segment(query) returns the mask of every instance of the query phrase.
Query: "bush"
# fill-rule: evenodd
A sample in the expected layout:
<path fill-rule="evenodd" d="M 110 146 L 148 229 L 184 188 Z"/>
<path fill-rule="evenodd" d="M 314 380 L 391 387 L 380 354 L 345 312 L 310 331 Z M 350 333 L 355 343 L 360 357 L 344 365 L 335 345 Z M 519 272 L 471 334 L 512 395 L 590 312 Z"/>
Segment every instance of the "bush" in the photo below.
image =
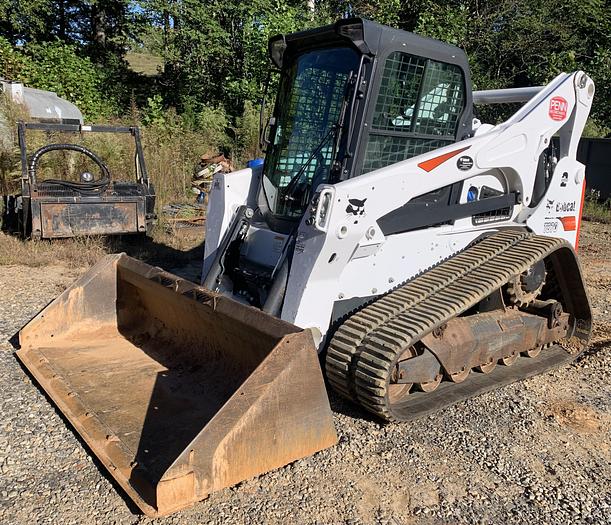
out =
<path fill-rule="evenodd" d="M 0 95 L 0 195 L 12 194 L 19 191 L 21 171 L 20 170 L 20 154 L 17 145 L 17 132 L 16 125 L 17 121 L 27 119 L 27 110 L 21 105 L 15 104 L 7 97 Z"/>
<path fill-rule="evenodd" d="M 149 97 L 146 107 L 142 111 L 142 133 L 145 157 L 149 174 L 155 186 L 158 197 L 158 209 L 169 202 L 185 201 L 195 197 L 190 190 L 192 176 L 200 159 L 205 156 L 216 155 L 220 151 L 230 149 L 232 143 L 227 133 L 228 119 L 223 108 L 204 106 L 197 112 L 191 111 L 178 115 L 174 108 L 164 109 L 160 95 Z"/>
<path fill-rule="evenodd" d="M 237 119 L 236 126 L 236 138 L 235 157 L 234 161 L 237 161 L 243 164 L 250 160 L 261 156 L 262 154 L 259 145 L 259 109 L 251 102 L 247 100 L 242 116 Z"/>
<path fill-rule="evenodd" d="M 102 96 L 105 77 L 103 70 L 91 62 L 89 58 L 79 56 L 75 47 L 57 41 L 38 44 L 28 44 L 22 47 L 14 47 L 5 39 L 0 36 L 0 76 L 23 83 L 29 87 L 55 92 L 59 96 L 75 104 L 83 113 L 85 120 L 94 121 L 107 118 L 118 110 L 116 100 Z"/>
<path fill-rule="evenodd" d="M 22 78 L 23 73 L 27 68 L 31 66 L 30 59 L 14 48 L 8 40 L 1 36 L 0 37 L 0 76 L 6 79 L 17 80 Z"/>

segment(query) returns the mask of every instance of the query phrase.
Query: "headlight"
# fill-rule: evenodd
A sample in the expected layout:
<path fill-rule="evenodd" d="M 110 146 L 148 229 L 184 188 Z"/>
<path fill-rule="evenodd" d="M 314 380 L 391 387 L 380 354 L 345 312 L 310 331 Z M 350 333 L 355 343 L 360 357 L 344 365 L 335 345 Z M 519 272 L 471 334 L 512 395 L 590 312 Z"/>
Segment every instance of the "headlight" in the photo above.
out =
<path fill-rule="evenodd" d="M 89 183 L 93 181 L 94 180 L 94 176 L 89 172 L 83 172 L 80 176 L 82 182 Z"/>

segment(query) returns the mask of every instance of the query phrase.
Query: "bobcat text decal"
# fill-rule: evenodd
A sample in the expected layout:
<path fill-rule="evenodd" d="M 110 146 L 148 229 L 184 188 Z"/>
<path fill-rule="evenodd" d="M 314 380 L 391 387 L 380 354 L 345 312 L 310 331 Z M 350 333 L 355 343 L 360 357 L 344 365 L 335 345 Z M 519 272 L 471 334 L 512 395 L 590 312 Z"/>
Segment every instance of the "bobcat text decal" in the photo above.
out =
<path fill-rule="evenodd" d="M 560 212 L 564 213 L 569 212 L 574 212 L 576 209 L 576 203 L 575 201 L 571 201 L 569 202 L 560 202 L 556 204 L 556 212 Z"/>

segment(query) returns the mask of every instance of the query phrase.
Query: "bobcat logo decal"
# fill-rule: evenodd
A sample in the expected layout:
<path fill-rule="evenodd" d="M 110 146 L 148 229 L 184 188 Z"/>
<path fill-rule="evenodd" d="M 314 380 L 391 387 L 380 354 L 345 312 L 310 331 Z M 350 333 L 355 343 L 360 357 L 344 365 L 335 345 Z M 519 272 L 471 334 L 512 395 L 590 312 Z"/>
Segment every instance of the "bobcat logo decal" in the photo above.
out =
<path fill-rule="evenodd" d="M 366 198 L 361 200 L 357 199 L 349 199 L 349 203 L 346 209 L 346 213 L 351 214 L 354 216 L 361 216 L 365 214 L 365 210 L 364 205 L 367 199 Z"/>

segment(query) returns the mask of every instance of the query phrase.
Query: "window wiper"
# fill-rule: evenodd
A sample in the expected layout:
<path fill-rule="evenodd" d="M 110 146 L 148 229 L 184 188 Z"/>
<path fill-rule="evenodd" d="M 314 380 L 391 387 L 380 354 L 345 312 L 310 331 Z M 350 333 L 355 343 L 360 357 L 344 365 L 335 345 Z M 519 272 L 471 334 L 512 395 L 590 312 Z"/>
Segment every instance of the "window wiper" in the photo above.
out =
<path fill-rule="evenodd" d="M 349 94 L 351 89 L 354 76 L 354 71 L 350 70 L 347 81 L 341 109 L 337 121 L 332 126 L 308 158 L 305 163 L 301 165 L 298 171 L 290 180 L 285 189 L 283 197 L 285 201 L 294 200 L 292 195 L 299 181 L 304 174 L 306 169 L 314 158 L 318 155 L 331 136 L 335 139 L 332 152 L 332 156 L 330 160 L 330 168 L 336 156 L 339 143 L 339 131 L 343 128 L 349 98 Z"/>
<path fill-rule="evenodd" d="M 338 125 L 334 124 L 320 142 L 305 162 L 300 167 L 297 173 L 290 180 L 285 189 L 284 200 L 294 200 L 292 194 L 299 181 L 305 172 L 306 169 L 314 158 L 318 155 L 330 137 L 336 133 Z"/>

